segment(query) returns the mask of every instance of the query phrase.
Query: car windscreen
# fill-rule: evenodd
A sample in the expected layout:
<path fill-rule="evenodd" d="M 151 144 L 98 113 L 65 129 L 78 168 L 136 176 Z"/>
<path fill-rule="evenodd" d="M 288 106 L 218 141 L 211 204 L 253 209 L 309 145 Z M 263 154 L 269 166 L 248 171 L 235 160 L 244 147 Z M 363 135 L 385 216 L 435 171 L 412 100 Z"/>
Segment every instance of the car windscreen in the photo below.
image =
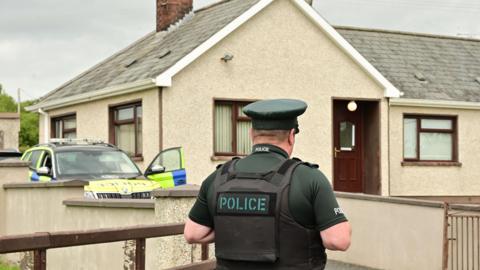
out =
<path fill-rule="evenodd" d="M 134 177 L 142 174 L 133 162 L 124 152 L 118 151 L 107 151 L 89 150 L 85 150 L 58 152 L 56 154 L 57 172 L 59 178 L 79 177 L 85 179 L 106 179 Z"/>

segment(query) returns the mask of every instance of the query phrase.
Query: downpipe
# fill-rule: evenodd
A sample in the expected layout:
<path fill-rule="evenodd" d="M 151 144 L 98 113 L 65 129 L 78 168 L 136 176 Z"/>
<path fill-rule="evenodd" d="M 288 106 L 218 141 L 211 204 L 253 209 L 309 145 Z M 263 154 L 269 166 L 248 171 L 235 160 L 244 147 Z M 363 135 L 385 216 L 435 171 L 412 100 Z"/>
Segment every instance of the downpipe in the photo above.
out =
<path fill-rule="evenodd" d="M 48 143 L 49 136 L 48 135 L 49 125 L 48 127 L 49 121 L 49 116 L 47 112 L 46 112 L 41 108 L 39 108 L 38 111 L 39 114 L 43 115 L 44 119 L 44 134 L 43 143 Z"/>

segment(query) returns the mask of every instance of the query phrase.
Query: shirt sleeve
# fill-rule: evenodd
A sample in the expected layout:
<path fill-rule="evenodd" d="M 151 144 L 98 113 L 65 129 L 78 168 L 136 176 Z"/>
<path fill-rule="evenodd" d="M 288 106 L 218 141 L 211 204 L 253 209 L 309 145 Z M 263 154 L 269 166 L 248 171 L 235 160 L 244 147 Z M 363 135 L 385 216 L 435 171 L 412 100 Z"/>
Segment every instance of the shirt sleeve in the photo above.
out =
<path fill-rule="evenodd" d="M 193 221 L 199 224 L 212 228 L 214 227 L 212 216 L 209 210 L 207 201 L 209 189 L 215 178 L 215 173 L 212 173 L 202 184 L 197 198 L 189 214 L 189 218 Z"/>
<path fill-rule="evenodd" d="M 316 177 L 314 179 L 316 180 L 311 182 L 312 197 L 313 201 L 313 206 L 315 217 L 316 226 L 315 226 L 317 230 L 322 231 L 331 227 L 337 224 L 347 221 L 347 220 L 342 210 L 339 206 L 332 188 L 330 183 L 325 176 L 319 170 L 315 170 Z"/>

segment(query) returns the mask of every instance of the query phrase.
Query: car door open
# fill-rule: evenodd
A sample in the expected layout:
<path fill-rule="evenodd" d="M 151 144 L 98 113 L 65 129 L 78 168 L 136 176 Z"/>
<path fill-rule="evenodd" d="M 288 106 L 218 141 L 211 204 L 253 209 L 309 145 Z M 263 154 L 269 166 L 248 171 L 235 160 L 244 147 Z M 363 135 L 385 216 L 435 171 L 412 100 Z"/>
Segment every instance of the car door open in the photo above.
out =
<path fill-rule="evenodd" d="M 170 148 L 163 151 L 158 154 L 149 166 L 145 172 L 145 177 L 151 180 L 158 182 L 163 188 L 167 188 L 186 184 L 186 174 L 184 160 L 183 149 L 180 147 L 176 147 L 174 148 Z"/>

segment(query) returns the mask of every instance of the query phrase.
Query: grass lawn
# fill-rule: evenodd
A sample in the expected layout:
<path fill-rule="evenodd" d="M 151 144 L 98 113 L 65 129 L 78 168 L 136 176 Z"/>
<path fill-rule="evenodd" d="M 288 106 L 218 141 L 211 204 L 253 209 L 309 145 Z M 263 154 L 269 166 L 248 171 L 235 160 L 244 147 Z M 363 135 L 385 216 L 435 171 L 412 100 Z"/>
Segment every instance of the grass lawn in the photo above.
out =
<path fill-rule="evenodd" d="M 0 270 L 17 270 L 21 269 L 15 266 L 10 266 L 2 262 L 0 262 Z"/>

